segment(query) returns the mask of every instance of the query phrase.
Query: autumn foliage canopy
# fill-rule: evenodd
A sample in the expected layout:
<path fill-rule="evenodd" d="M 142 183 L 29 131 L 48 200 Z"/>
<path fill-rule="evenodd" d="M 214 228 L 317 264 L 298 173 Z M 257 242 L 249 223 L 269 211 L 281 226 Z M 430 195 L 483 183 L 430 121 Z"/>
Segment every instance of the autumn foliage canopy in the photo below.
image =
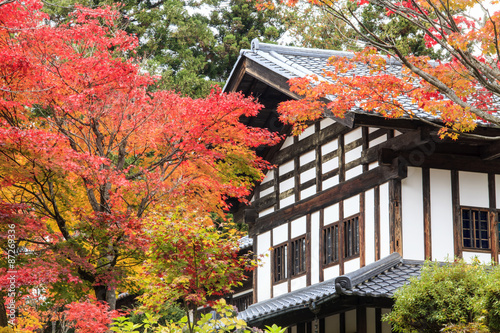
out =
<path fill-rule="evenodd" d="M 399 1 L 383 0 L 341 1 L 310 0 L 311 4 L 321 10 L 323 14 L 358 38 L 357 44 L 366 46 L 362 51 L 354 52 L 349 56 L 338 56 L 330 58 L 323 75 L 294 79 L 290 81 L 292 92 L 305 96 L 303 100 L 284 103 L 280 109 L 283 121 L 294 123 L 299 131 L 305 122 L 316 119 L 329 109 L 335 116 L 342 117 L 345 113 L 359 108 L 369 112 L 375 112 L 387 117 L 403 117 L 422 118 L 420 112 L 435 116 L 442 127 L 440 134 L 456 138 L 459 133 L 473 131 L 479 120 L 500 126 L 500 118 L 497 113 L 500 109 L 500 11 L 492 9 L 499 6 L 496 0 L 488 7 L 485 1 L 467 1 L 411 0 Z M 363 23 L 363 9 L 367 6 L 373 6 L 386 13 L 386 20 L 396 19 L 403 20 L 422 34 L 427 47 L 441 50 L 442 60 L 432 61 L 429 57 L 412 54 L 394 39 L 383 35 L 373 27 Z M 403 106 L 405 101 L 414 104 L 413 110 Z M 298 1 L 290 1 L 289 6 L 297 6 Z M 360 70 L 368 74 L 359 76 Z M 474 9 L 477 14 L 468 15 Z"/>
<path fill-rule="evenodd" d="M 113 308 L 117 291 L 133 288 L 127 277 L 137 273 L 137 265 L 143 262 L 151 244 L 145 221 L 152 215 L 167 215 L 181 205 L 185 211 L 203 216 L 210 212 L 222 212 L 229 197 L 244 199 L 252 182 L 260 179 L 267 164 L 254 153 L 254 147 L 276 143 L 279 138 L 265 130 L 247 127 L 239 122 L 240 117 L 257 115 L 261 106 L 238 94 L 223 94 L 216 89 L 207 98 L 194 100 L 175 93 L 156 89 L 155 78 L 142 71 L 138 60 L 133 57 L 139 41 L 117 27 L 118 13 L 110 8 L 75 8 L 68 23 L 55 27 L 41 10 L 41 0 L 0 1 L 0 232 L 4 241 L 8 224 L 15 224 L 17 255 L 16 262 L 18 299 L 29 294 L 33 285 L 47 290 L 46 299 L 53 300 L 54 307 L 60 299 L 76 301 L 92 292 L 98 300 L 105 301 Z M 4 277 L 8 267 L 2 264 L 1 273 Z"/>

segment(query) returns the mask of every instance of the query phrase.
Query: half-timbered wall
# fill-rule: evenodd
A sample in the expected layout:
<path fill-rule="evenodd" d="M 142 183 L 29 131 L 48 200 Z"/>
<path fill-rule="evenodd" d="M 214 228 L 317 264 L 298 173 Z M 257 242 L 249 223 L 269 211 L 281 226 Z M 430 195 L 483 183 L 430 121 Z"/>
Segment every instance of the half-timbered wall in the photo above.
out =
<path fill-rule="evenodd" d="M 309 127 L 298 137 L 288 136 L 273 161 L 278 167 L 269 171 L 262 183 L 258 186 L 252 199 L 254 206 L 257 210 L 258 216 L 262 217 L 276 211 L 308 198 L 319 192 L 335 186 L 362 174 L 364 170 L 374 169 L 379 164 L 375 163 L 363 165 L 361 159 L 363 150 L 373 147 L 387 140 L 388 136 L 392 137 L 394 131 L 384 129 L 360 127 L 350 130 L 328 118 L 326 118 Z"/>
<path fill-rule="evenodd" d="M 275 227 L 265 227 L 266 231 L 257 232 L 255 239 L 257 246 L 257 254 L 267 254 L 256 274 L 256 296 L 258 302 L 277 296 L 344 274 L 354 271 L 391 253 L 391 247 L 389 181 L 339 200 L 332 199 L 331 203 L 286 220 L 274 221 Z M 323 191 L 336 188 L 342 183 L 347 183 L 366 171 L 376 169 L 375 165 L 361 164 L 363 150 L 374 147 L 392 137 L 393 131 L 374 128 L 357 128 L 349 130 L 327 118 L 307 128 L 299 137 L 288 137 L 283 144 L 280 151 L 273 162 L 278 166 L 267 173 L 266 177 L 256 190 L 252 201 L 260 219 L 301 202 L 308 202 L 310 198 Z M 306 273 L 294 277 L 291 273 L 291 266 L 281 267 L 282 257 L 281 251 L 286 248 L 286 254 L 290 257 L 291 241 L 302 237 L 306 237 Z M 324 244 L 324 231 L 332 226 L 337 226 L 339 240 L 337 259 L 329 262 L 325 261 Z M 349 256 L 345 252 L 344 242 L 350 229 L 345 224 L 356 217 L 358 246 L 357 253 Z M 281 248 L 278 258 L 273 252 L 273 248 Z M 280 260 L 279 265 L 273 262 Z M 286 258 L 289 262 L 293 258 Z M 283 279 L 283 274 L 288 275 Z"/>
<path fill-rule="evenodd" d="M 426 259 L 439 260 L 451 259 L 457 256 L 469 260 L 476 257 L 485 262 L 498 261 L 498 254 L 497 199 L 500 192 L 499 176 L 485 173 L 409 167 L 407 177 L 402 180 L 402 232 L 403 254 L 404 258 L 422 260 Z M 462 215 L 464 210 L 481 212 L 487 220 L 482 223 L 487 226 L 487 230 L 483 230 L 483 241 L 487 242 L 483 248 L 468 247 L 467 240 L 463 239 L 467 232 L 465 222 Z M 471 230 L 471 237 L 476 237 L 481 230 Z"/>
<path fill-rule="evenodd" d="M 368 127 L 348 129 L 327 118 L 307 128 L 299 137 L 288 137 L 273 162 L 278 166 L 269 172 L 255 192 L 253 203 L 258 215 L 255 239 L 258 253 L 268 255 L 256 272 L 256 299 L 260 301 L 281 295 L 355 270 L 395 252 L 399 252 L 406 259 L 424 259 L 443 260 L 457 256 L 469 259 L 476 257 L 485 262 L 499 260 L 498 219 L 497 209 L 500 205 L 500 175 L 484 173 L 423 167 L 409 166 L 403 176 L 388 175 L 383 166 L 366 158 L 379 146 L 402 134 L 398 131 Z M 290 263 L 281 269 L 286 270 L 286 277 L 277 282 L 272 248 L 282 246 L 290 257 L 292 241 L 305 237 L 306 247 L 304 251 L 306 270 L 303 274 L 292 275 Z M 465 209 L 481 217 L 484 228 L 478 231 L 487 234 L 486 238 L 464 240 L 467 231 L 462 220 Z M 359 225 L 359 253 L 349 256 L 344 253 L 347 229 L 344 222 L 354 217 Z M 338 238 L 338 253 L 334 259 L 324 259 L 334 254 L 325 252 L 324 236 L 335 231 Z M 474 241 L 487 242 L 486 248 L 467 247 L 463 245 Z M 469 233 L 477 233 L 473 226 Z M 366 176 L 371 172 L 379 172 L 371 176 Z M 284 258 L 289 261 L 294 258 Z"/>

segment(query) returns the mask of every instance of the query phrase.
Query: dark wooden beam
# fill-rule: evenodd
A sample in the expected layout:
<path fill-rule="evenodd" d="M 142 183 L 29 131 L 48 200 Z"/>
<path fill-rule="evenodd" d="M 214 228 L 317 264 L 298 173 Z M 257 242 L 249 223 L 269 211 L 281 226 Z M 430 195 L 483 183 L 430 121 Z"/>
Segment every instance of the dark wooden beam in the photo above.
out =
<path fill-rule="evenodd" d="M 413 149 L 430 141 L 431 141 L 431 137 L 424 131 L 417 129 L 403 134 L 396 137 L 388 140 L 376 146 L 363 151 L 362 153 L 361 162 L 364 164 L 368 164 L 378 160 L 381 164 L 386 162 L 387 159 L 391 159 L 390 156 L 381 156 L 385 153 L 387 154 L 388 151 L 393 151 L 395 152 L 403 150 L 408 150 Z"/>
<path fill-rule="evenodd" d="M 375 255 L 375 259 L 376 261 L 380 259 L 381 259 L 381 254 L 380 233 L 381 235 L 380 226 L 380 188 L 381 187 L 377 186 L 374 189 L 374 237 Z"/>
<path fill-rule="evenodd" d="M 311 271 L 312 271 L 311 267 L 312 255 L 311 250 L 312 252 L 311 241 L 311 232 L 312 234 L 311 225 L 311 214 L 307 214 L 306 225 L 306 276 L 306 286 L 310 286 L 311 284 Z"/>
<path fill-rule="evenodd" d="M 360 194 L 360 208 L 359 229 L 359 240 L 360 262 L 360 267 L 364 267 L 366 263 L 366 256 L 365 225 L 365 193 L 363 192 L 361 193 Z M 359 329 L 358 332 L 360 332 Z"/>
<path fill-rule="evenodd" d="M 440 153 L 433 153 L 428 156 L 423 155 L 421 160 L 412 159 L 411 152 L 403 152 L 399 154 L 399 158 L 409 165 L 420 167 L 424 167 L 441 169 L 488 173 L 500 173 L 500 161 L 496 160 L 488 161 L 483 160 L 478 156 L 472 156 L 466 155 L 462 156 L 454 154 Z"/>
<path fill-rule="evenodd" d="M 498 262 L 499 247 L 498 232 L 498 220 L 497 216 L 498 216 L 496 204 L 496 187 L 495 174 L 489 172 L 488 177 L 488 181 L 489 203 L 489 211 L 490 227 L 491 251 L 492 261 Z"/>
<path fill-rule="evenodd" d="M 234 71 L 233 70 L 233 75 L 230 77 L 228 82 L 225 88 L 226 88 L 224 92 L 233 92 L 238 91 L 239 87 L 240 84 L 245 74 L 245 70 L 244 70 L 246 62 L 246 58 L 241 58 Z"/>
<path fill-rule="evenodd" d="M 359 333 L 367 333 L 367 322 L 366 307 L 362 306 L 361 306 L 356 309 L 356 332 Z"/>
<path fill-rule="evenodd" d="M 277 90 L 293 99 L 302 99 L 298 94 L 292 93 L 289 89 L 288 79 L 251 60 L 246 59 L 245 66 L 246 75 L 247 74 L 259 80 Z"/>
<path fill-rule="evenodd" d="M 455 257 L 462 258 L 462 239 L 461 216 L 460 202 L 459 187 L 459 175 L 457 170 L 451 170 L 451 181 L 452 199 L 453 221 L 454 250 Z"/>
<path fill-rule="evenodd" d="M 500 157 L 500 141 L 494 141 L 482 147 L 481 148 L 481 158 L 485 160 L 492 160 L 496 159 Z"/>
<path fill-rule="evenodd" d="M 431 211 L 430 188 L 430 172 L 429 168 L 422 168 L 422 177 L 423 199 L 423 204 L 424 226 L 424 244 L 425 260 L 432 260 L 432 251 L 431 216 Z"/>
<path fill-rule="evenodd" d="M 282 224 L 284 221 L 294 219 L 320 209 L 344 199 L 348 198 L 393 179 L 406 178 L 406 167 L 399 165 L 396 160 L 393 166 L 381 166 L 360 175 L 338 185 L 316 194 L 306 199 L 300 201 L 291 206 L 282 209 L 257 219 L 256 223 L 250 230 L 251 235 L 259 234 Z"/>
<path fill-rule="evenodd" d="M 402 234 L 402 216 L 401 193 L 401 179 L 392 179 L 389 184 L 389 195 L 390 199 L 389 206 L 389 214 L 390 236 L 391 238 L 390 243 L 391 253 L 397 252 L 403 257 Z"/>
<path fill-rule="evenodd" d="M 398 119 L 388 118 L 374 114 L 364 114 L 356 113 L 354 116 L 354 124 L 358 126 L 370 126 L 374 127 L 392 129 L 396 128 L 401 129 L 416 129 L 422 126 L 421 122 L 415 119 L 399 118 Z"/>

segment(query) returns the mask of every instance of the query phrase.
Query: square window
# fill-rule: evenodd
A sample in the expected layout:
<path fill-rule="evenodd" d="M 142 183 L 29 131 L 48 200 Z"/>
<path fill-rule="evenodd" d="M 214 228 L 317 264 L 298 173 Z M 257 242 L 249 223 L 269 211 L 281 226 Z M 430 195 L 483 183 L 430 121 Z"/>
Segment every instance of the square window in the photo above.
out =
<path fill-rule="evenodd" d="M 462 208 L 461 212 L 462 222 L 462 231 L 463 247 L 469 249 L 490 249 L 489 238 L 489 228 L 488 211 L 484 209 Z"/>
<path fill-rule="evenodd" d="M 287 278 L 288 276 L 287 268 L 287 264 L 288 252 L 287 254 L 288 247 L 286 243 L 282 245 L 277 247 L 273 249 L 274 272 L 274 282 L 278 282 Z"/>
<path fill-rule="evenodd" d="M 336 262 L 339 260 L 339 256 L 338 252 L 339 248 L 339 224 L 335 222 L 335 224 L 328 226 L 324 228 L 322 233 L 323 249 L 323 265 L 328 265 Z"/>
<path fill-rule="evenodd" d="M 344 257 L 346 258 L 354 256 L 359 255 L 359 216 L 355 216 L 343 221 L 344 229 Z"/>
<path fill-rule="evenodd" d="M 293 276 L 298 275 L 306 271 L 306 244 L 305 237 L 300 238 L 291 242 L 291 260 L 292 264 L 291 269 L 291 275 Z"/>

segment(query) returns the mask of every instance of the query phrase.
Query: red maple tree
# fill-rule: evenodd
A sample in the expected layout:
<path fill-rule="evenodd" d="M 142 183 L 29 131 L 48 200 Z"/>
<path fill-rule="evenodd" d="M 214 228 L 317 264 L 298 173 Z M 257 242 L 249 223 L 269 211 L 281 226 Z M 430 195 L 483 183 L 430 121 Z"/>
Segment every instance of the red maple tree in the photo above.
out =
<path fill-rule="evenodd" d="M 262 169 L 269 165 L 257 156 L 252 148 L 276 143 L 279 138 L 266 130 L 248 127 L 239 122 L 240 117 L 257 115 L 261 106 L 239 94 L 224 94 L 215 89 L 208 98 L 195 100 L 155 88 L 155 78 L 142 71 L 138 62 L 132 58 L 138 41 L 117 27 L 118 13 L 110 8 L 90 9 L 76 6 L 69 23 L 59 26 L 50 25 L 39 0 L 16 1 L 0 1 L 0 201 L 2 222 L 15 225 L 17 255 L 16 268 L 19 275 L 31 276 L 31 282 L 24 281 L 26 287 L 44 284 L 55 295 L 72 301 L 93 290 L 97 300 L 106 301 L 113 310 L 117 288 L 128 288 L 125 277 L 134 273 L 134 267 L 143 261 L 148 243 L 143 222 L 152 213 L 165 214 L 180 206 L 204 214 L 209 211 L 221 212 L 228 197 L 244 198 L 249 192 L 250 185 L 262 177 Z M 6 235 L 6 224 L 2 224 L 0 233 Z"/>

